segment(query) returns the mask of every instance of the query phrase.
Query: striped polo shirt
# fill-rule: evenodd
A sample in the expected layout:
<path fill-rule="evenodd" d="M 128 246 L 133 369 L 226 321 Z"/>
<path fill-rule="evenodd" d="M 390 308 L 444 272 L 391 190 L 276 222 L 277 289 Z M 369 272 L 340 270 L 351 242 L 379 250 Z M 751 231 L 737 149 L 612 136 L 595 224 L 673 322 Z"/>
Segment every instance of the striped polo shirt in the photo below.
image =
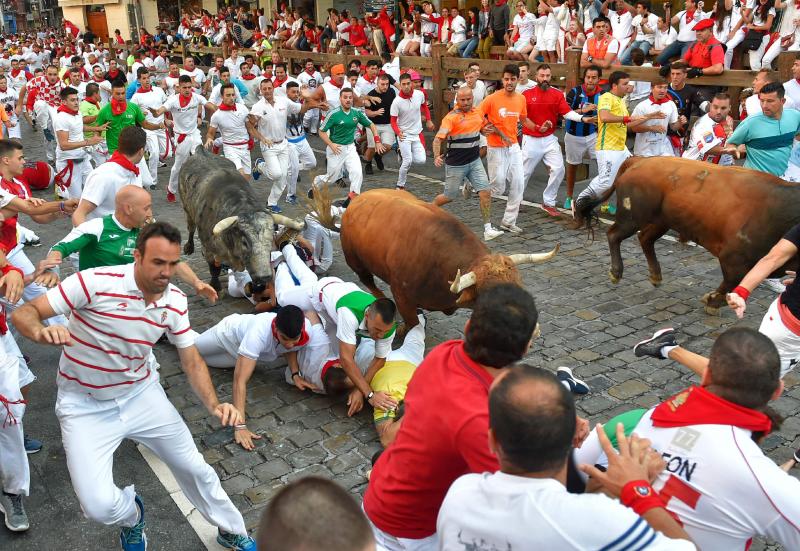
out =
<path fill-rule="evenodd" d="M 582 84 L 571 89 L 566 96 L 566 100 L 569 106 L 575 111 L 586 105 L 591 103 L 597 105 L 603 90 L 598 86 L 593 94 L 589 94 Z M 574 136 L 585 137 L 597 132 L 597 125 L 566 120 L 565 125 L 566 132 Z"/>
<path fill-rule="evenodd" d="M 146 305 L 142 293 L 138 288 L 134 278 L 134 263 L 125 265 L 93 268 L 79 272 L 65 279 L 47 293 L 48 302 L 57 314 L 70 315 L 68 327 L 73 345 L 62 348 L 57 381 L 60 391 L 88 393 L 98 400 L 119 398 L 138 391 L 149 383 L 158 381 L 158 373 L 149 360 L 152 348 L 164 333 L 179 350 L 193 345 L 197 334 L 190 327 L 186 295 L 170 283 L 161 298 Z"/>
<path fill-rule="evenodd" d="M 445 159 L 445 164 L 453 166 L 460 166 L 468 164 L 479 158 L 480 140 L 480 131 L 484 123 L 484 119 L 479 110 L 474 107 L 466 114 L 457 108 L 448 113 L 444 118 L 436 135 L 441 140 L 447 139 L 447 151 Z"/>

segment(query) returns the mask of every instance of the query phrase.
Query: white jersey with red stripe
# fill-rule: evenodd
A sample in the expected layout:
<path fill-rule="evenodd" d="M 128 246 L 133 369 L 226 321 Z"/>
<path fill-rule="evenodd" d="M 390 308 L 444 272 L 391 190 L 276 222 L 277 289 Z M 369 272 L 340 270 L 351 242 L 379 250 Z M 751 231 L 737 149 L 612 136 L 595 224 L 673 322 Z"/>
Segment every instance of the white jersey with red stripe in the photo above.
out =
<path fill-rule="evenodd" d="M 96 400 L 109 400 L 136 393 L 149 383 L 158 380 L 158 373 L 149 360 L 152 348 L 163 334 L 179 349 L 192 346 L 197 335 L 193 332 L 189 321 L 186 295 L 173 285 L 169 285 L 160 299 L 147 305 L 134 279 L 134 263 L 120 266 L 94 268 L 79 272 L 65 279 L 56 287 L 47 292 L 48 301 L 56 313 L 70 315 L 68 327 L 72 342 L 71 346 L 63 347 L 57 380 L 59 392 L 75 392 L 91 394 Z"/>
<path fill-rule="evenodd" d="M 164 104 L 165 109 L 171 113 L 174 124 L 174 132 L 176 135 L 185 134 L 189 134 L 197 130 L 197 122 L 199 114 L 198 107 L 207 103 L 206 98 L 194 92 L 185 106 L 181 105 L 181 98 L 180 94 L 169 96 Z"/>
<path fill-rule="evenodd" d="M 723 124 L 715 122 L 707 113 L 697 120 L 692 128 L 688 144 L 682 156 L 686 158 L 705 161 L 726 166 L 734 165 L 732 155 L 713 155 L 707 152 L 717 146 L 724 146 L 727 138 Z"/>
<path fill-rule="evenodd" d="M 235 110 L 227 110 L 219 109 L 215 111 L 210 120 L 211 125 L 219 130 L 223 143 L 227 145 L 246 145 L 250 138 L 246 125 L 247 118 L 249 114 L 249 110 L 241 103 L 235 103 Z"/>
<path fill-rule="evenodd" d="M 699 550 L 745 551 L 755 535 L 767 536 L 783 544 L 786 549 L 800 549 L 800 481 L 781 470 L 752 440 L 750 431 L 729 425 L 707 424 L 665 428 L 652 426 L 652 409 L 644 414 L 632 432 L 651 441 L 668 465 L 652 485 L 667 502 L 668 509 L 677 515 Z M 600 448 L 593 434 L 575 454 L 578 463 L 607 463 L 606 457 L 596 460 Z"/>

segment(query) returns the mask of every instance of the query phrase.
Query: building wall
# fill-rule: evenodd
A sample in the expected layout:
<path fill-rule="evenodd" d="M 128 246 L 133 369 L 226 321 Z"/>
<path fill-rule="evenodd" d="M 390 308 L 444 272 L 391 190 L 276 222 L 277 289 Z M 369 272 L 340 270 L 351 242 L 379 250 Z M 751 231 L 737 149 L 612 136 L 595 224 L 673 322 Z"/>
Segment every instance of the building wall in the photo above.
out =
<path fill-rule="evenodd" d="M 86 29 L 86 23 L 85 10 L 83 6 L 69 6 L 67 7 L 62 7 L 62 11 L 64 20 L 68 20 L 79 28 L 84 33 Z"/>

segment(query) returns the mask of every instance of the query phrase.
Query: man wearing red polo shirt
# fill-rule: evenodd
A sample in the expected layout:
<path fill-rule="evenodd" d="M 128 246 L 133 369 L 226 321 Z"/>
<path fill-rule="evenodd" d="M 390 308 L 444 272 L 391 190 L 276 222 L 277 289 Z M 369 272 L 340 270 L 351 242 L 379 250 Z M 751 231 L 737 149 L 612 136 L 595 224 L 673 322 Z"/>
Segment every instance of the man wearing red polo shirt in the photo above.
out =
<path fill-rule="evenodd" d="M 723 46 L 713 35 L 713 26 L 715 22 L 713 19 L 703 19 L 694 25 L 697 39 L 686 52 L 683 57 L 689 66 L 687 77 L 692 78 L 719 75 L 723 73 L 725 52 Z M 716 92 L 718 87 L 702 87 L 701 93 L 708 101 Z"/>
<path fill-rule="evenodd" d="M 488 289 L 480 295 L 465 329 L 465 339 L 449 341 L 438 346 L 423 360 L 409 384 L 404 400 L 405 414 L 395 440 L 381 455 L 374 466 L 364 501 L 364 508 L 375 533 L 378 551 L 437 551 L 436 522 L 438 513 L 449 486 L 462 474 L 498 471 L 498 462 L 488 447 L 488 392 L 492 382 L 506 367 L 521 359 L 530 347 L 537 324 L 538 315 L 533 298 L 526 291 L 515 285 L 503 284 Z M 580 422 L 582 432 L 588 434 L 588 423 Z"/>
<path fill-rule="evenodd" d="M 582 115 L 572 110 L 561 91 L 550 87 L 552 75 L 550 65 L 542 64 L 536 69 L 535 80 L 537 85 L 522 93 L 526 101 L 527 118 L 534 124 L 534 128 L 523 124 L 522 156 L 523 160 L 523 179 L 526 186 L 538 163 L 543 160 L 549 171 L 548 184 L 544 190 L 542 208 L 550 216 L 557 217 L 561 215 L 555 207 L 558 190 L 565 175 L 565 170 L 561 147 L 554 133 L 560 115 L 569 120 L 576 122 L 595 123 L 595 117 Z"/>

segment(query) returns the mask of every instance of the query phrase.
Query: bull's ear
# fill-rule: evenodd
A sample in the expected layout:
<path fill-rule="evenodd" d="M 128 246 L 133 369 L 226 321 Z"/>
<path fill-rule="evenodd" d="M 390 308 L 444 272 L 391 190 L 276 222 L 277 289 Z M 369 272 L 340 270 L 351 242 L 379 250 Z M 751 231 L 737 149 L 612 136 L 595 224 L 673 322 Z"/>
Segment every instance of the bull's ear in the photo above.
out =
<path fill-rule="evenodd" d="M 238 216 L 232 216 L 223 219 L 216 223 L 212 230 L 212 235 L 218 235 L 232 226 L 238 222 Z"/>

